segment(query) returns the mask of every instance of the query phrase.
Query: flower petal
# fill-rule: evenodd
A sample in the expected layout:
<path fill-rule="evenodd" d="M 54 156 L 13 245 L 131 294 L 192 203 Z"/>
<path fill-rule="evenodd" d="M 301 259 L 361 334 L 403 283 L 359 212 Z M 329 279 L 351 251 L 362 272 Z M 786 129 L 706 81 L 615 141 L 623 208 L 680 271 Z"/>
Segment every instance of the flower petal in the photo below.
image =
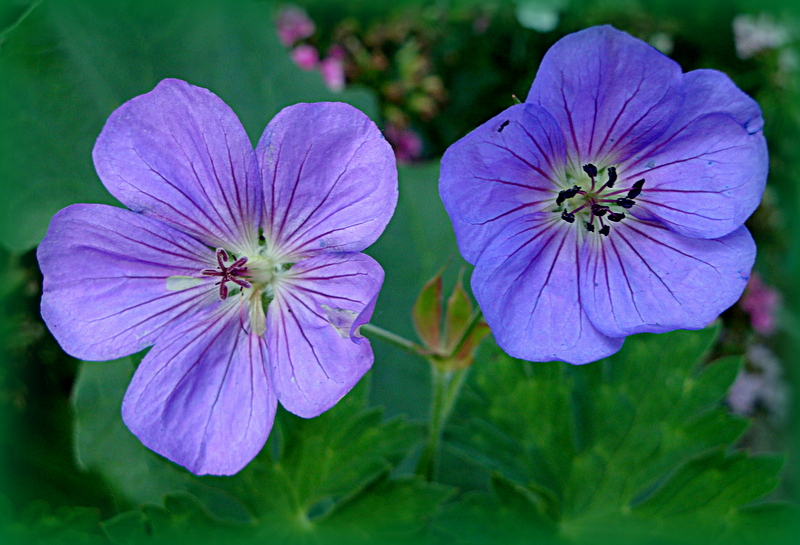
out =
<path fill-rule="evenodd" d="M 552 116 L 540 107 L 530 104 L 521 104 L 513 106 L 479 127 L 448 148 L 442 159 L 439 187 L 441 198 L 454 226 L 461 253 L 468 262 L 475 263 L 486 246 L 514 219 L 554 204 L 559 188 L 558 181 L 565 179 L 566 151 L 561 131 Z"/>
<path fill-rule="evenodd" d="M 581 292 L 584 308 L 595 327 L 607 335 L 620 336 L 643 332 L 659 333 L 676 329 L 699 329 L 705 327 L 739 298 L 748 280 L 755 256 L 755 245 L 747 229 L 743 227 L 720 239 L 700 239 L 681 236 L 656 223 L 628 220 L 614 227 L 607 238 L 589 237 L 581 255 Z"/>
<path fill-rule="evenodd" d="M 374 358 L 369 341 L 358 333 L 358 327 L 370 320 L 384 276 L 381 266 L 366 254 L 322 254 L 297 263 L 290 271 L 291 276 L 275 289 L 275 299 L 269 304 L 267 320 L 267 334 L 273 383 L 280 402 L 288 410 L 302 417 L 313 417 L 329 409 L 351 389 L 371 366 Z"/>
<path fill-rule="evenodd" d="M 659 219 L 677 233 L 687 236 L 703 238 L 719 238 L 738 228 L 756 208 L 760 202 L 766 182 L 769 161 L 766 143 L 761 128 L 763 121 L 757 104 L 743 93 L 723 74 L 709 70 L 686 73 L 686 103 L 672 127 L 657 141 L 618 167 L 621 177 L 634 181 L 642 178 L 646 180 L 643 192 L 637 201 L 641 206 L 639 215 L 646 213 Z"/>
<path fill-rule="evenodd" d="M 579 290 L 578 249 L 579 241 L 575 227 L 547 217 L 533 215 L 515 219 L 505 232 L 481 254 L 471 279 L 473 291 L 498 344 L 511 356 L 534 361 L 559 360 L 574 364 L 581 364 L 598 360 L 619 350 L 624 339 L 607 337 L 594 327 L 581 308 L 581 294 Z"/>
<path fill-rule="evenodd" d="M 165 79 L 152 92 L 131 99 L 111 114 L 95 145 L 93 156 L 97 171 L 106 188 L 119 200 L 133 210 L 161 220 L 213 247 L 222 247 L 242 253 L 257 246 L 261 204 L 261 189 L 254 149 L 237 117 L 227 105 L 211 92 L 179 80 Z"/>
<path fill-rule="evenodd" d="M 71 355 L 82 359 L 99 361 L 113 359 L 137 352 L 152 344 L 163 332 L 164 326 L 216 301 L 216 289 L 210 279 L 181 291 L 169 291 L 167 278 L 180 275 L 198 277 L 200 270 L 213 265 L 213 252 L 195 240 L 156 220 L 122 209 L 103 205 L 77 204 L 64 209 L 55 215 L 37 253 L 44 280 L 41 310 L 43 318 L 63 349 Z"/>
<path fill-rule="evenodd" d="M 248 334 L 242 328 L 242 304 L 232 301 L 211 309 L 186 322 L 168 337 L 161 339 L 141 362 L 127 390 L 122 407 L 123 421 L 144 445 L 196 474 L 230 475 L 236 473 L 255 457 L 264 445 L 273 423 L 277 402 L 268 380 L 266 340 L 262 337 Z"/>
<path fill-rule="evenodd" d="M 563 130 L 573 169 L 579 172 L 582 162 L 596 162 L 598 166 L 616 163 L 634 154 L 656 138 L 669 126 L 681 104 L 682 73 L 679 65 L 647 44 L 609 26 L 598 26 L 568 35 L 554 44 L 544 56 L 526 101 L 540 105 L 554 116 Z"/>
<path fill-rule="evenodd" d="M 341 102 L 290 105 L 274 117 L 265 130 L 257 146 L 257 153 L 264 185 L 263 226 L 268 242 L 285 255 L 307 256 L 319 251 L 360 251 L 372 244 L 381 234 L 392 215 L 397 201 L 397 174 L 395 160 L 391 147 L 371 120 L 357 109 Z"/>

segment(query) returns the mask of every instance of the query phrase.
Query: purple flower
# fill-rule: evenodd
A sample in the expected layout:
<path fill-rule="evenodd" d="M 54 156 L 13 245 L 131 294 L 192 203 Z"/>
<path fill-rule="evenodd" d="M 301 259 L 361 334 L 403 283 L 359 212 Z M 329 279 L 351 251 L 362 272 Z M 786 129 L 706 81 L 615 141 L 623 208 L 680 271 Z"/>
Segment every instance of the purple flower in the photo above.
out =
<path fill-rule="evenodd" d="M 472 278 L 473 291 L 498 342 L 510 355 L 534 361 L 560 360 L 577 364 L 596 360 L 618 351 L 628 334 L 702 328 L 737 300 L 747 282 L 755 255 L 755 245 L 743 223 L 760 202 L 766 180 L 768 158 L 759 107 L 720 72 L 700 69 L 683 74 L 678 64 L 646 44 L 610 26 L 590 28 L 563 38 L 546 53 L 525 103 L 511 107 L 452 145 L 442 160 L 440 192 L 455 229 L 461 254 L 476 266 Z"/>
<path fill-rule="evenodd" d="M 369 342 L 359 334 L 359 327 L 370 319 L 384 275 L 380 265 L 360 252 L 376 240 L 392 216 L 397 197 L 397 176 L 391 148 L 368 117 L 349 105 L 337 103 L 300 104 L 283 109 L 267 126 L 255 150 L 233 111 L 211 92 L 177 80 L 164 80 L 152 91 L 124 104 L 109 117 L 92 154 L 97 171 L 106 188 L 130 209 L 79 203 L 57 213 L 37 253 L 44 276 L 42 316 L 66 353 L 86 360 L 107 360 L 122 357 L 154 345 L 137 369 L 121 407 L 124 421 L 146 446 L 198 474 L 233 474 L 259 453 L 270 431 L 278 399 L 287 410 L 304 417 L 314 417 L 337 403 L 372 365 L 373 355 Z"/>

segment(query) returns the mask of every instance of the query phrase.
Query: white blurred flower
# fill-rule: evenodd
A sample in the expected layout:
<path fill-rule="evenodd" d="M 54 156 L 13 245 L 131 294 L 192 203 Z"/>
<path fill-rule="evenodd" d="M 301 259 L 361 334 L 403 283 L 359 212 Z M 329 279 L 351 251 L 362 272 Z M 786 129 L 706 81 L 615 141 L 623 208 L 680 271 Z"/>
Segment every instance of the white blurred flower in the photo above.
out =
<path fill-rule="evenodd" d="M 776 22 L 770 15 L 763 13 L 757 16 L 744 14 L 736 16 L 733 21 L 733 30 L 737 55 L 742 59 L 749 59 L 761 51 L 780 48 L 789 41 L 790 33 L 786 27 Z"/>

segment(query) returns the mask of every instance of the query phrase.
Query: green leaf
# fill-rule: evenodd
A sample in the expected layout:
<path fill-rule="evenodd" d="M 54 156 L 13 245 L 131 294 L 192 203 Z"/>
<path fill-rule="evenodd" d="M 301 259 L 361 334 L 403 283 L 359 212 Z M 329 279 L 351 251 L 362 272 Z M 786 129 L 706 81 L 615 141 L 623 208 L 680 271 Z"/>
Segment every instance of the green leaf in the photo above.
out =
<path fill-rule="evenodd" d="M 267 2 L 209 0 L 197 2 L 40 2 L 0 35 L 0 157 L 0 178 L 5 197 L 0 205 L 0 243 L 18 253 L 34 247 L 43 236 L 52 215 L 62 207 L 79 202 L 115 203 L 95 174 L 91 156 L 94 142 L 110 113 L 128 99 L 149 91 L 163 78 L 175 77 L 212 90 L 231 106 L 242 121 L 252 140 L 257 140 L 269 120 L 283 107 L 297 102 L 340 101 L 351 103 L 374 118 L 377 110 L 373 94 L 364 90 L 350 89 L 338 94 L 327 90 L 319 73 L 305 72 L 294 65 L 274 32 L 272 6 Z"/>
<path fill-rule="evenodd" d="M 122 421 L 121 414 L 122 400 L 135 368 L 136 357 L 128 357 L 108 362 L 83 362 L 77 376 L 72 399 L 75 415 L 75 452 L 78 463 L 84 470 L 94 470 L 101 474 L 112 487 L 123 506 L 147 503 L 160 503 L 164 494 L 179 491 L 190 493 L 202 499 L 217 516 L 242 521 L 250 520 L 250 516 L 241 504 L 223 491 L 207 485 L 180 467 L 167 461 L 144 446 L 127 428 Z"/>
<path fill-rule="evenodd" d="M 56 545 L 98 545 L 107 543 L 98 528 L 100 515 L 98 510 L 82 507 L 63 506 L 54 509 L 45 502 L 40 500 L 30 503 L 18 513 L 14 513 L 11 504 L 5 496 L 0 495 L 0 538 L 4 543 L 19 544 Z"/>
<path fill-rule="evenodd" d="M 642 334 L 628 338 L 622 351 L 600 362 L 581 367 L 558 363 L 533 363 L 514 360 L 494 346 L 480 352 L 469 389 L 464 395 L 447 432 L 448 451 L 498 472 L 537 499 L 528 502 L 531 506 L 496 495 L 494 501 L 484 500 L 489 513 L 510 509 L 530 518 L 546 513 L 557 526 L 559 535 L 573 539 L 619 539 L 634 535 L 658 536 L 681 528 L 711 538 L 729 530 L 741 508 L 766 495 L 775 487 L 782 461 L 773 457 L 754 457 L 741 452 L 730 452 L 730 448 L 747 426 L 747 422 L 729 414 L 721 403 L 741 364 L 741 358 L 730 357 L 706 363 L 706 354 L 717 333 L 717 327 L 698 331 L 680 331 L 659 335 Z"/>
<path fill-rule="evenodd" d="M 106 523 L 106 530 L 117 543 L 137 543 L 145 535 L 156 542 L 168 542 L 188 527 L 197 527 L 197 535 L 222 540 L 250 536 L 270 536 L 297 543 L 314 542 L 328 536 L 344 535 L 357 539 L 375 535 L 403 536 L 418 533 L 436 507 L 450 495 L 452 489 L 409 478 L 390 478 L 391 474 L 423 436 L 421 428 L 397 417 L 385 421 L 381 409 L 366 407 L 367 381 L 363 380 L 332 409 L 313 419 L 302 419 L 280 409 L 268 443 L 255 460 L 234 477 L 197 477 L 146 449 L 125 427 L 120 416 L 121 401 L 134 367 L 132 357 L 111 362 L 82 364 L 73 398 L 76 411 L 76 448 L 81 465 L 101 473 L 128 503 L 160 504 L 164 494 L 169 494 L 165 508 L 150 506 L 121 515 Z"/>

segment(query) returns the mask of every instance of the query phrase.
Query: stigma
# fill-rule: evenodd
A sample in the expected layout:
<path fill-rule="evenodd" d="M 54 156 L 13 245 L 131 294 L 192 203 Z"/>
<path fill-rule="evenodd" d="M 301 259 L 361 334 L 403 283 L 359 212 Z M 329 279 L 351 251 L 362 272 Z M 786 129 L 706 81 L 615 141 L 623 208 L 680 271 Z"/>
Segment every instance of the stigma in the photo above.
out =
<path fill-rule="evenodd" d="M 642 193 L 645 180 L 641 179 L 635 182 L 629 187 L 622 189 L 614 188 L 619 178 L 615 166 L 610 166 L 605 169 L 607 180 L 601 186 L 598 180 L 601 170 L 591 163 L 582 166 L 583 172 L 589 177 L 591 182 L 588 189 L 583 189 L 583 186 L 575 185 L 568 189 L 559 191 L 555 201 L 556 211 L 561 213 L 561 219 L 571 224 L 576 222 L 576 214 L 582 217 L 583 221 L 579 222 L 589 232 L 609 237 L 611 230 L 611 224 L 621 222 L 627 217 L 625 211 L 636 205 L 636 198 Z"/>

